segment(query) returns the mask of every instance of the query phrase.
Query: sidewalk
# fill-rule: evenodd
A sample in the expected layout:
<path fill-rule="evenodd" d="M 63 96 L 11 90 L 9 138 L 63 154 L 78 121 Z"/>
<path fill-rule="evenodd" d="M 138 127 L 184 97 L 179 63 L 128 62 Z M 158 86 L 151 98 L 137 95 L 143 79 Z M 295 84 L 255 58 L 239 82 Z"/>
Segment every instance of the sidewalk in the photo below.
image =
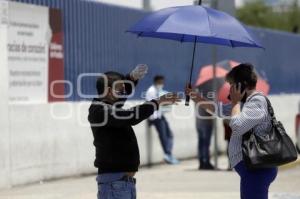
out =
<path fill-rule="evenodd" d="M 163 165 L 156 166 L 151 169 L 144 168 L 137 174 L 138 186 L 138 198 L 141 199 L 227 199 L 239 199 L 239 178 L 234 172 L 222 171 L 209 171 L 201 172 L 197 170 L 197 160 L 184 161 L 179 165 L 175 166 Z M 95 199 L 97 190 L 94 176 L 85 177 L 61 180 L 14 188 L 0 191 L 0 199 Z M 300 165 L 295 165 L 291 167 L 279 170 L 279 175 L 276 181 L 271 188 L 271 199 L 300 199 Z M 224 166 L 224 162 L 221 161 L 221 166 Z"/>

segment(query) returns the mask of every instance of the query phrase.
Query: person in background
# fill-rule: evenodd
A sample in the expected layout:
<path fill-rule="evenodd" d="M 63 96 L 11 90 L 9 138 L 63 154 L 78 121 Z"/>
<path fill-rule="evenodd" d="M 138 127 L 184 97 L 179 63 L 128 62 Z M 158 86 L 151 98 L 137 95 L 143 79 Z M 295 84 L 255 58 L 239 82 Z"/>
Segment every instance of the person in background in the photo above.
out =
<path fill-rule="evenodd" d="M 199 106 L 196 106 L 197 111 L 198 109 L 198 114 L 196 118 L 196 127 L 198 134 L 198 152 L 199 166 L 199 170 L 214 170 L 214 166 L 210 163 L 210 146 L 213 128 L 213 118 L 211 114 L 210 114 L 204 109 Z"/>
<path fill-rule="evenodd" d="M 133 85 L 136 85 L 138 80 L 142 78 L 147 72 L 147 65 L 138 65 L 129 75 L 125 76 L 117 72 L 107 72 L 102 76 L 97 79 L 96 86 L 99 97 L 94 99 L 89 109 L 88 119 L 91 125 L 92 132 L 94 137 L 94 145 L 96 149 L 96 158 L 94 164 L 98 169 L 97 184 L 98 182 L 98 199 L 117 199 L 124 198 L 136 199 L 136 189 L 135 185 L 136 181 L 134 177 L 138 169 L 140 162 L 139 150 L 137 140 L 132 126 L 136 125 L 147 118 L 159 109 L 159 104 L 172 104 L 179 101 L 178 94 L 170 94 L 151 100 L 127 110 L 122 108 L 126 100 L 126 96 L 133 92 Z"/>
<path fill-rule="evenodd" d="M 164 155 L 164 160 L 169 164 L 177 164 L 180 162 L 173 156 L 172 152 L 173 146 L 173 134 L 166 119 L 161 110 L 156 110 L 149 118 L 149 126 L 154 125 L 158 133 L 161 145 L 163 149 Z M 155 99 L 162 95 L 162 94 L 167 92 L 163 90 L 164 84 L 164 76 L 158 75 L 154 77 L 153 81 L 153 85 L 149 87 L 146 93 L 146 100 L 150 100 Z"/>

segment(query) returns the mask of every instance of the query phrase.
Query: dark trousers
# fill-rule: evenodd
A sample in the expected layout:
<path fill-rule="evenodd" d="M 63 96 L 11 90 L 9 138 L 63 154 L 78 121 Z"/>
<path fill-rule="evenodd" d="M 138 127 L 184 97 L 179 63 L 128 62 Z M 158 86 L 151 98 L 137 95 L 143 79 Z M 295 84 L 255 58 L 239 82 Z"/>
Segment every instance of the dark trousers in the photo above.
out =
<path fill-rule="evenodd" d="M 270 184 L 274 181 L 277 175 L 277 168 L 262 169 L 248 170 L 245 165 L 243 161 L 242 160 L 235 168 L 236 171 L 239 175 L 241 179 L 240 186 L 241 195 L 241 199 L 268 199 L 268 192 Z"/>
<path fill-rule="evenodd" d="M 164 153 L 170 155 L 172 154 L 173 142 L 173 134 L 171 130 L 167 121 L 163 115 L 160 119 L 150 120 L 149 119 L 149 124 L 152 125 L 154 125 L 157 131 L 159 136 L 160 142 L 162 146 Z"/>
<path fill-rule="evenodd" d="M 205 163 L 203 164 L 209 163 L 210 159 L 210 154 L 209 150 L 211 141 L 213 126 L 212 124 L 207 124 L 203 123 L 201 124 L 197 124 L 198 140 L 198 158 L 200 162 L 201 163 Z"/>

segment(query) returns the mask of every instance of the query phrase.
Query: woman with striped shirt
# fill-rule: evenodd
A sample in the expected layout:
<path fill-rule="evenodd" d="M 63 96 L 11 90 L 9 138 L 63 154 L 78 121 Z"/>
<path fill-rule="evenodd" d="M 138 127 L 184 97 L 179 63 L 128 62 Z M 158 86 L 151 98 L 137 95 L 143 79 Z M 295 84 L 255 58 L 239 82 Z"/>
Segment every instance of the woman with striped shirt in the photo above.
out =
<path fill-rule="evenodd" d="M 229 126 L 232 128 L 232 134 L 229 145 L 229 158 L 231 166 L 239 175 L 241 179 L 240 185 L 241 199 L 268 199 L 268 192 L 270 184 L 274 181 L 277 175 L 277 168 L 261 169 L 249 170 L 246 166 L 243 160 L 242 147 L 242 139 L 244 134 L 251 130 L 256 134 L 260 136 L 267 136 L 267 132 L 269 132 L 272 126 L 271 122 L 271 118 L 268 112 L 267 103 L 264 95 L 256 91 L 257 76 L 251 64 L 241 64 L 233 68 L 226 76 L 226 81 L 231 85 L 230 94 L 231 105 L 222 107 L 207 103 L 202 103 L 207 101 L 206 99 L 199 95 L 191 89 L 187 88 L 186 90 L 186 94 L 190 95 L 193 100 L 203 108 L 207 109 L 207 111 L 216 112 L 215 107 L 219 107 L 222 111 L 223 115 L 231 115 Z"/>

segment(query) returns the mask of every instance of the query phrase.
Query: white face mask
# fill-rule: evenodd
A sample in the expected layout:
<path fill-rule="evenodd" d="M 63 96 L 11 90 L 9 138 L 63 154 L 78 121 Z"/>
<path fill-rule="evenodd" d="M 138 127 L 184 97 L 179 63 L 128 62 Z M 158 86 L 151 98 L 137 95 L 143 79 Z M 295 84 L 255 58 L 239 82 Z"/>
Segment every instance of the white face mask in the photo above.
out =
<path fill-rule="evenodd" d="M 162 84 L 158 85 L 156 85 L 156 89 L 160 91 L 163 89 L 164 85 Z"/>

